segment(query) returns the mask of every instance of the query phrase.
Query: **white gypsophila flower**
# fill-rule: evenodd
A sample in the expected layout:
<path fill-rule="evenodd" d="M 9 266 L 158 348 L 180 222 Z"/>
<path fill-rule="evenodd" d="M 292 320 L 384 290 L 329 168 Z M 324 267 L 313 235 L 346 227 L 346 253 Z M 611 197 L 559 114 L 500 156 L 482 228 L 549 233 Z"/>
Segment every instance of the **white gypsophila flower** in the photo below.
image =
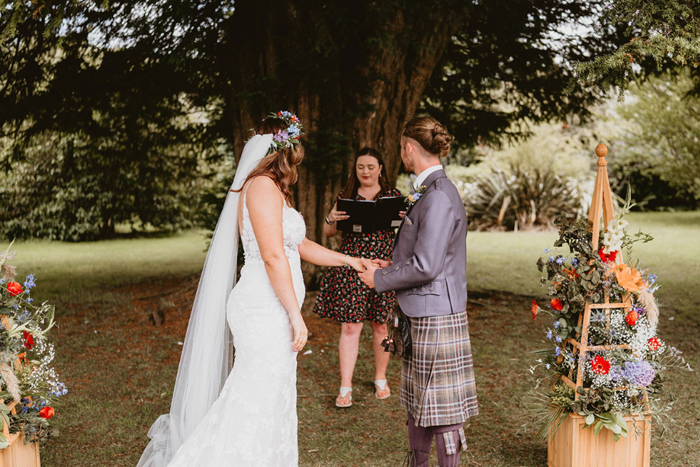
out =
<path fill-rule="evenodd" d="M 634 336 L 634 333 L 627 324 L 625 320 L 626 314 L 624 310 L 618 309 L 613 309 L 610 314 L 610 325 L 608 331 L 611 344 L 617 345 L 622 344 L 630 344 Z"/>

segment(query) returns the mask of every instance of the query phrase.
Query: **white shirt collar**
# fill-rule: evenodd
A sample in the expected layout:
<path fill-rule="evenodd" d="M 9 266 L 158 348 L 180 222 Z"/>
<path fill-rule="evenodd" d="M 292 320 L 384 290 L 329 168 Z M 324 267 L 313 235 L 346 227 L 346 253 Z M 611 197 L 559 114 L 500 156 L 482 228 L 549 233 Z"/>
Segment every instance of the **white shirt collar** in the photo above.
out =
<path fill-rule="evenodd" d="M 416 177 L 413 184 L 413 187 L 416 191 L 420 187 L 430 174 L 443 169 L 443 165 L 437 165 L 428 168 L 422 172 L 418 175 Z"/>

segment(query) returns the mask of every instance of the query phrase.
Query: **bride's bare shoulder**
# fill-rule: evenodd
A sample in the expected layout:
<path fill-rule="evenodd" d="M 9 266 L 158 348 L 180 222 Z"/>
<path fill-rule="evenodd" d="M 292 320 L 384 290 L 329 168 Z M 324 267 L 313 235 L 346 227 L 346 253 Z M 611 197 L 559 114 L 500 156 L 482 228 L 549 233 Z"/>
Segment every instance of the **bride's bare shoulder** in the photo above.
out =
<path fill-rule="evenodd" d="M 247 182 L 246 191 L 251 194 L 260 195 L 264 195 L 269 193 L 278 192 L 279 190 L 275 182 L 271 178 L 267 176 L 262 175 L 255 177 L 251 180 Z"/>
<path fill-rule="evenodd" d="M 258 176 L 249 181 L 246 190 L 246 203 L 249 208 L 258 206 L 262 207 L 264 206 L 269 207 L 280 203 L 280 192 L 275 182 L 270 177 L 264 176 Z"/>

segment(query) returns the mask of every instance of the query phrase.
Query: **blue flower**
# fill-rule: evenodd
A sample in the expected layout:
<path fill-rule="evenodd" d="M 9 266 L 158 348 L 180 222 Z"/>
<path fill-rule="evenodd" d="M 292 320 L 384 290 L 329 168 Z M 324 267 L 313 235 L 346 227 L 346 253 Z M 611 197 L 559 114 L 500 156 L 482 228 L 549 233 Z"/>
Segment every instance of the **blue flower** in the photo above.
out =
<path fill-rule="evenodd" d="M 292 115 L 291 112 L 287 111 L 281 111 L 280 113 L 282 117 L 287 118 L 291 118 Z"/>
<path fill-rule="evenodd" d="M 551 262 L 553 262 L 555 260 L 554 256 L 550 256 L 548 261 Z"/>
<path fill-rule="evenodd" d="M 27 297 L 26 299 L 27 303 L 32 303 L 33 301 L 34 300 L 30 297 Z"/>
<path fill-rule="evenodd" d="M 658 278 L 658 276 L 654 274 L 650 274 L 648 278 L 650 284 L 654 284 Z"/>
<path fill-rule="evenodd" d="M 573 365 L 575 361 L 574 358 L 569 358 L 569 363 Z"/>
<path fill-rule="evenodd" d="M 577 267 L 578 263 L 578 259 L 574 258 L 572 258 L 571 261 L 571 266 L 575 268 Z"/>
<path fill-rule="evenodd" d="M 18 305 L 13 305 L 13 309 L 16 310 L 19 308 Z"/>
<path fill-rule="evenodd" d="M 552 336 L 552 332 L 553 331 L 549 330 L 546 335 L 547 339 L 550 339 L 551 341 Z"/>
<path fill-rule="evenodd" d="M 26 289 L 30 289 L 35 287 L 36 286 L 35 281 L 34 283 L 35 278 L 34 274 L 29 274 L 26 278 L 25 283 L 24 281 L 24 286 Z"/>
<path fill-rule="evenodd" d="M 291 124 L 287 129 L 288 132 L 290 137 L 294 138 L 298 137 L 300 133 L 300 129 L 299 128 L 296 124 Z"/>
<path fill-rule="evenodd" d="M 561 353 L 561 351 L 559 347 L 557 347 L 556 346 L 555 351 L 556 356 L 559 356 Z"/>
<path fill-rule="evenodd" d="M 554 328 L 557 329 L 560 327 L 560 323 L 559 321 L 555 321 L 553 324 Z"/>
<path fill-rule="evenodd" d="M 560 337 L 558 336 L 556 336 L 555 340 L 557 343 L 561 343 L 562 341 Z"/>
<path fill-rule="evenodd" d="M 560 265 L 564 263 L 565 262 L 565 258 L 564 257 L 560 257 L 556 259 L 556 263 Z"/>
<path fill-rule="evenodd" d="M 550 249 L 549 248 L 545 248 L 544 251 L 545 253 L 549 253 L 550 251 Z"/>

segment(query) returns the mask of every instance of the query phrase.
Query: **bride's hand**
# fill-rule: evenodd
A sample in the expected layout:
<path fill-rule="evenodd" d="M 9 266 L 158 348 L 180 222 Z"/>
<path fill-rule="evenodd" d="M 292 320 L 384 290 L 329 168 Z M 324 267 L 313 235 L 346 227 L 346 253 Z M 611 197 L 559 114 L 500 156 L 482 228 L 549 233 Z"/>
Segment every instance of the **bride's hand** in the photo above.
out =
<path fill-rule="evenodd" d="M 358 272 L 363 272 L 365 269 L 361 258 L 353 257 L 347 257 L 347 265 L 353 268 L 354 269 Z"/>
<path fill-rule="evenodd" d="M 304 321 L 300 314 L 296 318 L 292 319 L 291 322 L 293 330 L 294 337 L 293 344 L 293 350 L 297 352 L 301 351 L 307 343 L 308 335 L 308 331 Z"/>

